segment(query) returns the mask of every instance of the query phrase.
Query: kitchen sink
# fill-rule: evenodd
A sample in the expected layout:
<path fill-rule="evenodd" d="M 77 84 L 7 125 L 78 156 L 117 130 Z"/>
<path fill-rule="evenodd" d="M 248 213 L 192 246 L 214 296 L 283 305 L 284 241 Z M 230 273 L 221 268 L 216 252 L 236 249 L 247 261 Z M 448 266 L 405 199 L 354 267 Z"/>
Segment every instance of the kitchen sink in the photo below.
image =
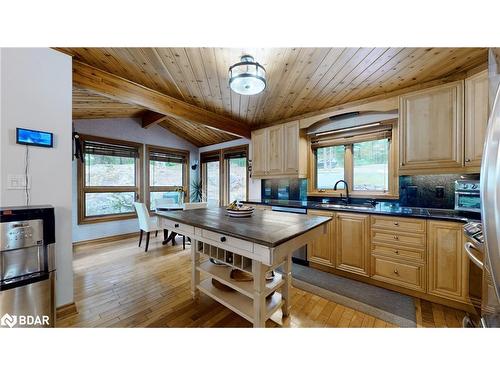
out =
<path fill-rule="evenodd" d="M 374 210 L 375 208 L 373 205 L 369 204 L 320 204 L 320 207 L 324 208 L 337 209 L 343 209 L 370 210 Z"/>

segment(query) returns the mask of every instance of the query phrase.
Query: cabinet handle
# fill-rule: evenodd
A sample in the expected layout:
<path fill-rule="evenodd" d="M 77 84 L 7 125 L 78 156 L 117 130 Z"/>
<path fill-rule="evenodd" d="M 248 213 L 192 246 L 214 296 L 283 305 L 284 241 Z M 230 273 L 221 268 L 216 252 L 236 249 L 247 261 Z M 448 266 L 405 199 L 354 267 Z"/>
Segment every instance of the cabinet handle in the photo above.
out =
<path fill-rule="evenodd" d="M 399 226 L 399 222 L 394 222 L 395 227 L 396 226 Z"/>
<path fill-rule="evenodd" d="M 224 236 L 220 238 L 221 243 L 222 242 L 225 242 L 226 240 L 226 236 L 225 238 Z"/>
<path fill-rule="evenodd" d="M 399 240 L 399 238 L 396 234 L 394 237 L 395 240 Z"/>
<path fill-rule="evenodd" d="M 399 275 L 399 271 L 396 269 L 394 269 L 394 274 L 395 274 Z"/>
<path fill-rule="evenodd" d="M 174 227 L 177 228 L 179 227 L 179 224 L 175 223 L 177 224 L 174 224 Z"/>

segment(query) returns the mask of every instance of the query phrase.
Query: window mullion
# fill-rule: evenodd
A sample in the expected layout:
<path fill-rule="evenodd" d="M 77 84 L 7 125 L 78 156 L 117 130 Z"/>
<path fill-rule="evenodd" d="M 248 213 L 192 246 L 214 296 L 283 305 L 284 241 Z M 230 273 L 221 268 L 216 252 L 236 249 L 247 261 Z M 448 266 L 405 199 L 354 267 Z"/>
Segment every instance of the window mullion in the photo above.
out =
<path fill-rule="evenodd" d="M 344 172 L 344 177 L 347 182 L 349 186 L 351 191 L 353 191 L 353 159 L 353 149 L 352 144 L 348 144 L 350 145 L 345 145 L 345 151 Z"/>

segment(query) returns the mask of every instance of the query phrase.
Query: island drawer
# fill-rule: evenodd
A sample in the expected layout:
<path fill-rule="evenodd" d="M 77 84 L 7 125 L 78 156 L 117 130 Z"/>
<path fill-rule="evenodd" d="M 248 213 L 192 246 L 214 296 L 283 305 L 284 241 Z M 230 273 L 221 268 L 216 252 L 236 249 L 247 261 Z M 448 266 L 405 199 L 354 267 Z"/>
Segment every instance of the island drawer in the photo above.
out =
<path fill-rule="evenodd" d="M 165 218 L 161 218 L 161 223 L 164 228 L 174 232 L 186 235 L 190 235 L 194 234 L 194 227 L 189 225 L 173 221 Z"/>
<path fill-rule="evenodd" d="M 203 237 L 209 240 L 217 242 L 222 244 L 222 243 L 226 246 L 232 247 L 243 250 L 249 252 L 253 252 L 253 243 L 219 233 L 213 232 L 203 229 L 202 232 L 202 237 Z"/>
<path fill-rule="evenodd" d="M 375 255 L 372 255 L 372 277 L 373 279 L 408 288 L 421 291 L 425 291 L 425 268 L 424 264 L 411 262 L 400 261 Z"/>
<path fill-rule="evenodd" d="M 374 228 L 392 230 L 404 231 L 414 233 L 425 233 L 426 229 L 426 220 L 420 219 L 405 218 L 401 217 L 381 216 L 371 215 L 371 227 Z"/>
<path fill-rule="evenodd" d="M 372 228 L 372 243 L 383 244 L 381 245 L 389 244 L 406 246 L 415 247 L 422 250 L 426 248 L 426 234 L 417 234 L 395 231 L 381 230 Z"/>
<path fill-rule="evenodd" d="M 425 251 L 420 249 L 408 248 L 398 246 L 377 244 L 375 242 L 372 246 L 372 254 L 385 256 L 387 257 L 391 257 L 395 259 L 407 259 L 417 261 L 425 261 Z"/>

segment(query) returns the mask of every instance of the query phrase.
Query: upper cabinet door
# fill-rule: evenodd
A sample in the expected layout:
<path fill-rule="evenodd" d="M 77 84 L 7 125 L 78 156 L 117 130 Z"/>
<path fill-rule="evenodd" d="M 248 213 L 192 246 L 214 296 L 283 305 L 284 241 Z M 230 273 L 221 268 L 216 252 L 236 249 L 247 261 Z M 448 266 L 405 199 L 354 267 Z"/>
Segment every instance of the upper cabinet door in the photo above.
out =
<path fill-rule="evenodd" d="M 298 121 L 294 121 L 283 125 L 284 138 L 284 174 L 295 174 L 299 172 L 299 125 Z"/>
<path fill-rule="evenodd" d="M 456 171 L 463 167 L 463 119 L 464 115 L 463 104 L 463 81 L 460 81 L 400 96 L 400 170 L 412 173 L 418 173 Z"/>
<path fill-rule="evenodd" d="M 268 133 L 268 173 L 271 174 L 283 174 L 284 166 L 284 149 L 283 145 L 284 141 L 283 132 L 283 126 L 279 125 L 278 126 L 274 126 L 267 129 Z"/>
<path fill-rule="evenodd" d="M 488 96 L 489 88 L 487 71 L 484 71 L 465 80 L 465 166 L 469 167 L 480 167 L 481 161 L 489 113 Z"/>
<path fill-rule="evenodd" d="M 265 175 L 267 170 L 267 133 L 267 129 L 260 129 L 252 132 L 252 177 L 261 177 Z"/>

